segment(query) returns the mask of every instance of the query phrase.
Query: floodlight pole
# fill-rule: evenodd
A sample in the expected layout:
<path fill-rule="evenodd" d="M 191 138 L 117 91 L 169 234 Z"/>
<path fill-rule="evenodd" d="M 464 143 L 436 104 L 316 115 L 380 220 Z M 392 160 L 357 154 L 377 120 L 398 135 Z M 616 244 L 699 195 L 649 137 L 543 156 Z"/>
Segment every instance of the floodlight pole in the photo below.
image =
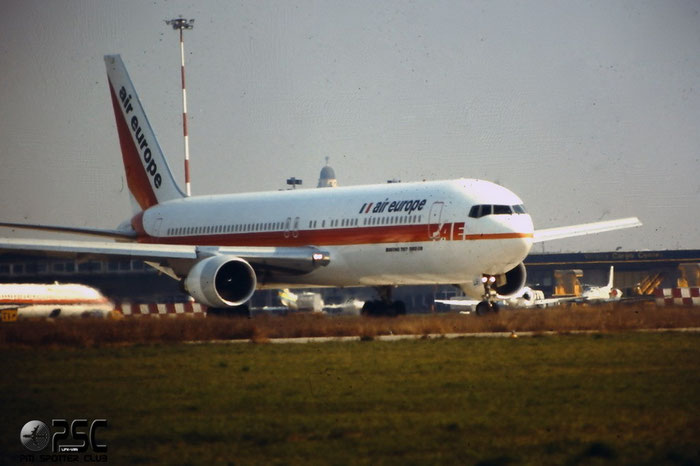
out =
<path fill-rule="evenodd" d="M 187 107 L 186 98 L 185 75 L 184 33 L 182 32 L 186 29 L 193 29 L 194 23 L 194 19 L 187 20 L 181 17 L 170 20 L 165 20 L 166 24 L 172 26 L 174 30 L 179 30 L 180 40 L 181 64 L 182 97 L 183 107 L 183 123 L 184 145 L 185 155 L 184 168 L 186 192 L 187 197 L 191 195 L 191 189 L 189 163 L 189 147 L 187 123 Z"/>

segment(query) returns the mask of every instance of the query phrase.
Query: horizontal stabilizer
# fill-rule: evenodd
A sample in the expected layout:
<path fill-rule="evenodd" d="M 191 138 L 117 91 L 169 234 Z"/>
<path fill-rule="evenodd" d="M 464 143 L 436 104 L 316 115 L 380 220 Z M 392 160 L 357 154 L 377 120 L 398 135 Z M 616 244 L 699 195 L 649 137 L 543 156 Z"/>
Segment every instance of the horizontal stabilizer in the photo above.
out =
<path fill-rule="evenodd" d="M 636 216 L 627 218 L 576 225 L 538 230 L 534 231 L 533 241 L 535 243 L 585 235 L 605 232 L 641 226 L 642 224 Z"/>

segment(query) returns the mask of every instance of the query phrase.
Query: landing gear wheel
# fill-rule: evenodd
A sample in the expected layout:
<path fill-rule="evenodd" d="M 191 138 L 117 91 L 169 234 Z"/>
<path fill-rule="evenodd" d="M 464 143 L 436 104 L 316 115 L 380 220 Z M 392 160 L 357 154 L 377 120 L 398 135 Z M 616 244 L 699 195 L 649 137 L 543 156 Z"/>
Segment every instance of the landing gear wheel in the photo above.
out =
<path fill-rule="evenodd" d="M 373 301 L 369 300 L 364 303 L 362 309 L 361 314 L 368 316 L 376 316 L 380 314 L 381 301 Z"/>
<path fill-rule="evenodd" d="M 406 314 L 406 306 L 404 302 L 400 301 L 393 301 L 391 298 L 393 287 L 389 286 L 381 286 L 376 288 L 381 299 L 380 300 L 366 301 L 362 309 L 362 315 L 372 316 L 393 317 Z"/>
<path fill-rule="evenodd" d="M 402 301 L 398 301 L 388 304 L 380 300 L 375 300 L 371 301 L 367 301 L 363 306 L 362 311 L 363 315 L 379 317 L 393 317 L 406 314 L 406 309 L 405 305 Z"/>
<path fill-rule="evenodd" d="M 476 309 L 476 315 L 481 316 L 488 314 L 492 309 L 492 305 L 490 302 L 486 301 L 482 301 L 477 304 Z"/>

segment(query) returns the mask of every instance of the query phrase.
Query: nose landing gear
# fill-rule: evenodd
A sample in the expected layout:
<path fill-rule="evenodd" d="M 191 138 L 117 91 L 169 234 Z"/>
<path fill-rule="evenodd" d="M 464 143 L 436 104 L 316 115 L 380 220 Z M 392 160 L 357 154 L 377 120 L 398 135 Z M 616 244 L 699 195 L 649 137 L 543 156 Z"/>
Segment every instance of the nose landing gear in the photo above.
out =
<path fill-rule="evenodd" d="M 499 306 L 497 302 L 497 293 L 492 287 L 496 282 L 496 277 L 488 275 L 484 275 L 481 279 L 484 287 L 484 292 L 483 299 L 476 307 L 476 314 L 480 316 L 484 315 L 490 312 L 499 312 Z"/>

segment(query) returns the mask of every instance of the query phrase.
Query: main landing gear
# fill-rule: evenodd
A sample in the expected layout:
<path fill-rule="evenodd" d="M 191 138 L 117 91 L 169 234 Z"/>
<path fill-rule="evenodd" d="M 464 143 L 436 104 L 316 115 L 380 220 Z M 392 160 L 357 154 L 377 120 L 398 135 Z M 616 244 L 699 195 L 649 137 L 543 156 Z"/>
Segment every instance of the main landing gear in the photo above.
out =
<path fill-rule="evenodd" d="M 376 288 L 380 297 L 380 300 L 366 301 L 362 309 L 362 315 L 373 316 L 377 317 L 380 316 L 393 317 L 406 314 L 406 309 L 405 304 L 401 301 L 392 301 L 391 296 L 393 287 L 389 286 L 376 287 Z"/>
<path fill-rule="evenodd" d="M 477 304 L 475 312 L 478 316 L 482 316 L 492 312 L 497 313 L 499 310 L 499 306 L 497 302 L 497 293 L 492 287 L 496 281 L 496 277 L 487 275 L 482 276 L 482 281 L 484 288 L 483 300 Z"/>

